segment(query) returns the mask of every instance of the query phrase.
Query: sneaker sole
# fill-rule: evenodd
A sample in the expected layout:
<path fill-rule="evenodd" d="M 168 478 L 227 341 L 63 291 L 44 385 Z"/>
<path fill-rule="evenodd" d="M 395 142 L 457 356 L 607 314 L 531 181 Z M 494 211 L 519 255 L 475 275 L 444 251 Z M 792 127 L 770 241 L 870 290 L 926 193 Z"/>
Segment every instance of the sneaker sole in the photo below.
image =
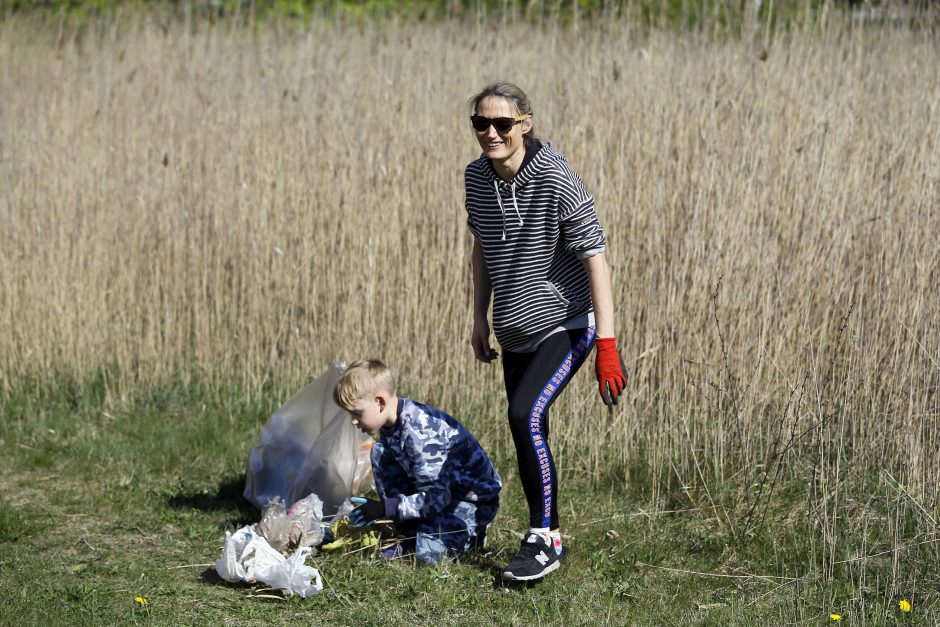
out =
<path fill-rule="evenodd" d="M 517 576 L 508 571 L 503 571 L 503 578 L 514 581 L 529 581 L 539 579 L 547 575 L 560 567 L 561 563 L 560 559 L 554 562 L 538 573 L 531 575 L 521 576 Z"/>

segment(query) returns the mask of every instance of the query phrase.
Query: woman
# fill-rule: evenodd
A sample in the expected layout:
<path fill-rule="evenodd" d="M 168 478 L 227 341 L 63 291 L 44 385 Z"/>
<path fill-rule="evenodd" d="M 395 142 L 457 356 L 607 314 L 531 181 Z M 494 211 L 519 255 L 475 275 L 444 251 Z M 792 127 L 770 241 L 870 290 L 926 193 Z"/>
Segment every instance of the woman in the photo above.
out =
<path fill-rule="evenodd" d="M 593 199 L 563 156 L 534 136 L 532 107 L 524 91 L 510 83 L 494 83 L 470 99 L 471 123 L 483 154 L 465 169 L 467 223 L 474 237 L 472 257 L 474 323 L 471 342 L 476 358 L 488 364 L 498 357 L 490 342 L 488 311 L 492 297 L 494 333 L 503 351 L 503 372 L 509 407 L 509 422 L 517 454 L 520 476 L 530 512 L 530 526 L 517 555 L 506 567 L 502 576 L 511 580 L 536 580 L 558 568 L 566 553 L 560 537 L 557 507 L 557 476 L 548 443 L 549 408 L 586 359 L 592 346 L 597 345 L 595 371 L 605 404 L 616 403 L 626 383 L 625 370 L 616 349 L 611 282 L 604 251 L 606 240 L 596 215 Z"/>

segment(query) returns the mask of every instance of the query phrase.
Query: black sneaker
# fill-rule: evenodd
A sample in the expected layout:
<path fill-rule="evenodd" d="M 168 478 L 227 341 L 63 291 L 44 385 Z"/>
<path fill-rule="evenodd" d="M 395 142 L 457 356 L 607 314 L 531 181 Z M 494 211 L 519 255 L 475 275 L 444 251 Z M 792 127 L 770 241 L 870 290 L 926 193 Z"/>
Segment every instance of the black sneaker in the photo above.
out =
<path fill-rule="evenodd" d="M 538 534 L 532 533 L 524 540 L 518 553 L 503 571 L 503 577 L 508 580 L 521 581 L 526 581 L 538 579 L 557 569 L 566 555 L 564 548 L 560 557 L 555 549 Z"/>

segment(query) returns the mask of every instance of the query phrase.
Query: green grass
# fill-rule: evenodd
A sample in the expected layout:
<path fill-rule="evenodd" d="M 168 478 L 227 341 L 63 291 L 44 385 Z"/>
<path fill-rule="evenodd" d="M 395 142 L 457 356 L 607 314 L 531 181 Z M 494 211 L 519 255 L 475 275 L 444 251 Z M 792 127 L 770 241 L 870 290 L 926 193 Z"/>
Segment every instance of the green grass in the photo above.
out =
<path fill-rule="evenodd" d="M 316 556 L 312 560 L 323 576 L 326 589 L 315 598 L 274 600 L 258 597 L 256 588 L 221 582 L 211 566 L 219 556 L 224 532 L 258 520 L 260 514 L 241 499 L 245 459 L 265 420 L 285 394 L 273 388 L 255 404 L 238 402 L 237 389 L 171 382 L 120 402 L 109 400 L 99 375 L 86 383 L 63 381 L 58 386 L 34 381 L 9 391 L 3 399 L 1 449 L 5 463 L 0 485 L 0 624 L 280 624 L 311 621 L 317 624 L 524 624 L 755 625 L 828 622 L 830 611 L 844 615 L 843 624 L 935 624 L 938 582 L 937 546 L 916 533 L 922 526 L 917 509 L 885 492 L 877 480 L 848 481 L 843 494 L 867 494 L 868 499 L 846 499 L 841 513 L 852 523 L 835 527 L 840 547 L 861 547 L 861 555 L 876 555 L 907 537 L 911 546 L 897 553 L 904 567 L 892 570 L 892 553 L 834 566 L 831 578 L 824 573 L 824 537 L 808 507 L 805 486 L 792 480 L 774 493 L 764 525 L 735 542 L 714 501 L 733 505 L 737 487 L 732 483 L 710 485 L 711 501 L 699 487 L 672 487 L 659 502 L 650 502 L 648 487 L 624 485 L 613 478 L 589 484 L 563 470 L 561 509 L 571 557 L 561 570 L 542 583 L 528 586 L 505 586 L 497 574 L 514 551 L 525 514 L 511 459 L 495 460 L 508 484 L 487 552 L 437 568 L 419 567 L 409 561 L 381 563 L 366 553 Z M 915 603 L 912 614 L 900 615 L 896 602 L 903 597 Z M 146 607 L 134 602 L 137 595 L 147 599 Z"/>

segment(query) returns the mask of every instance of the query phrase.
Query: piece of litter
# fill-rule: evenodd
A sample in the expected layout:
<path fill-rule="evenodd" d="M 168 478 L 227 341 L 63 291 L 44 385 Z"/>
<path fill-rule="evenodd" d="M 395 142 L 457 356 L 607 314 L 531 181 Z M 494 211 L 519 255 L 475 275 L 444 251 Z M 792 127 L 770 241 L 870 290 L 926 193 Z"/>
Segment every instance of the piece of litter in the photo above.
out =
<path fill-rule="evenodd" d="M 304 598 L 315 595 L 322 590 L 323 584 L 318 570 L 305 565 L 306 558 L 311 552 L 311 547 L 301 547 L 287 558 L 271 547 L 264 538 L 256 533 L 251 526 L 245 526 L 234 533 L 226 532 L 222 555 L 215 565 L 216 572 L 224 579 L 231 582 L 264 583 L 280 590 L 285 594 L 290 595 L 296 594 Z"/>

